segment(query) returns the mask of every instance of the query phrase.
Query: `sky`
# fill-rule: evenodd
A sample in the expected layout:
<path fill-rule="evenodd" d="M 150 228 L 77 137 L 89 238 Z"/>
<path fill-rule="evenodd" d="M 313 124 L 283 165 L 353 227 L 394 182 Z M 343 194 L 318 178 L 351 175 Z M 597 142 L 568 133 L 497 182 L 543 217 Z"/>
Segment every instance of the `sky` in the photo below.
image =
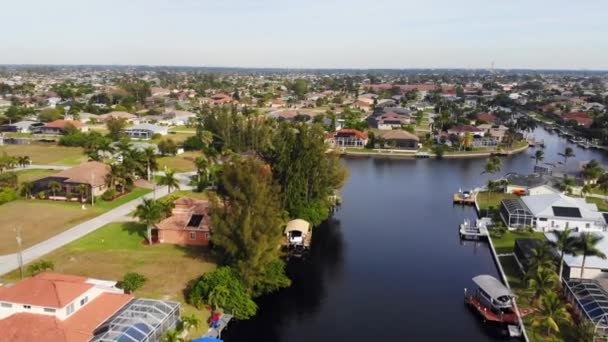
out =
<path fill-rule="evenodd" d="M 5 1 L 0 6 L 0 22 L 4 28 L 0 38 L 0 64 L 100 64 L 304 68 L 488 68 L 494 63 L 496 68 L 565 69 L 608 70 L 608 4 L 606 0 L 296 0 L 29 0 Z"/>

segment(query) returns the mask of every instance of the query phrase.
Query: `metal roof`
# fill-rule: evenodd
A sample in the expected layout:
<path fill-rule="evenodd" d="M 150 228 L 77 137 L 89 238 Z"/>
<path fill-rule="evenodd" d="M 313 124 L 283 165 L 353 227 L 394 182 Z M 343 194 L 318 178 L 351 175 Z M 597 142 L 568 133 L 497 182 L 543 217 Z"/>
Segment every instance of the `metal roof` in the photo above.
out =
<path fill-rule="evenodd" d="M 514 297 L 514 295 L 511 290 L 510 290 L 497 279 L 490 275 L 480 275 L 473 278 L 473 280 L 476 284 L 481 289 L 485 292 L 492 298 L 498 298 L 506 296 L 510 297 Z"/>
<path fill-rule="evenodd" d="M 287 233 L 293 231 L 299 231 L 304 235 L 308 233 L 310 228 L 310 223 L 302 219 L 295 219 L 288 222 L 286 227 L 285 229 L 285 233 Z"/>
<path fill-rule="evenodd" d="M 575 298 L 579 308 L 583 310 L 589 319 L 597 326 L 604 329 L 608 328 L 608 295 L 604 289 L 594 280 L 586 279 L 572 279 L 567 282 L 568 289 Z"/>

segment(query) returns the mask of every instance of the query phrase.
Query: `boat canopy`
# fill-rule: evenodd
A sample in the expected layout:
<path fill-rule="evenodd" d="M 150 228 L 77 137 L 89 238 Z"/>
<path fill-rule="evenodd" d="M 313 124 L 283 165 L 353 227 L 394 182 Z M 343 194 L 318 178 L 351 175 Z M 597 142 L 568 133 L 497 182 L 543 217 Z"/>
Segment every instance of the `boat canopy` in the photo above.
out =
<path fill-rule="evenodd" d="M 506 296 L 509 297 L 514 297 L 514 294 L 496 278 L 492 276 L 488 275 L 480 275 L 473 278 L 473 280 L 477 286 L 485 292 L 492 298 L 494 299 Z"/>
<path fill-rule="evenodd" d="M 310 223 L 302 219 L 295 219 L 290 221 L 289 221 L 285 229 L 285 234 L 287 234 L 290 232 L 294 231 L 298 231 L 302 233 L 302 235 L 304 235 L 308 234 L 310 227 Z"/>

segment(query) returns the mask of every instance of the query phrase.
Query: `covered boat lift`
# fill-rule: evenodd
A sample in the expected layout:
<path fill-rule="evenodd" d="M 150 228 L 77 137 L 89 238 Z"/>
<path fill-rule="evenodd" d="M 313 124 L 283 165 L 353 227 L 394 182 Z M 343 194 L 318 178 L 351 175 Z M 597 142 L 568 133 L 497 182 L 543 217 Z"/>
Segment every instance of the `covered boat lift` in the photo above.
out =
<path fill-rule="evenodd" d="M 470 305 L 477 310 L 480 315 L 487 321 L 510 324 L 518 324 L 519 321 L 516 313 L 514 307 L 513 299 L 515 296 L 511 290 L 494 277 L 490 275 L 478 275 L 471 280 L 479 287 L 474 295 L 465 297 L 465 301 Z"/>
<path fill-rule="evenodd" d="M 293 252 L 293 254 L 297 256 L 308 250 L 310 247 L 312 236 L 312 229 L 311 225 L 308 221 L 301 219 L 295 219 L 288 222 L 284 231 L 285 237 L 284 244 L 289 251 Z"/>

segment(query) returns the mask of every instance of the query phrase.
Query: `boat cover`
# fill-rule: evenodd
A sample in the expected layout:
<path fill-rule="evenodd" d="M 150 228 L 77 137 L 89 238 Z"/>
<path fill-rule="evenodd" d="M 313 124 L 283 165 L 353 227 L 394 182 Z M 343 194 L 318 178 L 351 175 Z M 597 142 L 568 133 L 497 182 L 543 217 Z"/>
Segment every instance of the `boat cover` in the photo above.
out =
<path fill-rule="evenodd" d="M 496 278 L 490 275 L 480 275 L 472 278 L 476 285 L 489 295 L 493 299 L 505 296 L 514 297 L 514 294 Z"/>
<path fill-rule="evenodd" d="M 304 235 L 308 234 L 310 226 L 310 223 L 302 219 L 295 219 L 288 222 L 286 227 L 285 230 L 285 234 L 286 234 L 292 231 L 298 231 L 302 233 L 302 235 Z"/>

